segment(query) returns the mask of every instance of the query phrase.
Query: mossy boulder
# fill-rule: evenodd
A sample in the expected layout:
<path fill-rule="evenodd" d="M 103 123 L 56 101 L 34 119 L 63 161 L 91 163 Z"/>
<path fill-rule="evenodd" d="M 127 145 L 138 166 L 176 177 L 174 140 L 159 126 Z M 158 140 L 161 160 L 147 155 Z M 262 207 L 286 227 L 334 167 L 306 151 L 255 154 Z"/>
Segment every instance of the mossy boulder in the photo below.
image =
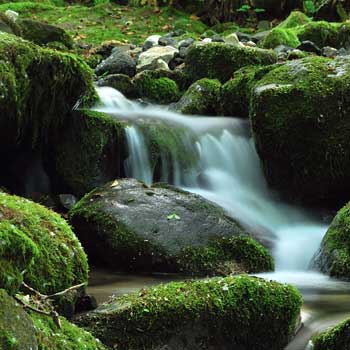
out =
<path fill-rule="evenodd" d="M 233 73 L 244 66 L 253 65 L 266 65 L 275 63 L 277 60 L 277 56 L 273 51 L 256 48 L 244 47 L 222 43 L 210 43 L 208 44 L 192 45 L 186 58 L 186 72 L 189 76 L 191 81 L 194 82 L 202 78 L 217 79 L 222 82 L 225 82 L 233 77 Z"/>
<path fill-rule="evenodd" d="M 8 295 L 4 289 L 0 289 L 0 350 L 38 350 L 38 344 L 33 323 L 30 317 L 16 301 Z"/>
<path fill-rule="evenodd" d="M 257 150 L 263 162 L 266 176 L 271 185 L 289 196 L 311 204 L 322 204 L 330 206 L 336 202 L 343 203 L 349 198 L 350 184 L 349 180 L 350 172 L 350 137 L 350 123 L 348 119 L 350 102 L 350 61 L 349 57 L 338 58 L 334 60 L 318 57 L 310 57 L 292 61 L 282 65 L 277 65 L 260 80 L 256 83 L 252 92 L 250 108 L 250 117 Z"/>
<path fill-rule="evenodd" d="M 217 80 L 208 79 L 204 78 L 193 83 L 177 103 L 172 106 L 172 109 L 184 114 L 209 115 L 215 115 L 217 112 L 218 97 L 219 95 L 221 85 L 219 81 Z"/>
<path fill-rule="evenodd" d="M 3 12 L 0 12 L 0 32 L 3 32 L 16 35 L 20 35 L 21 34 L 21 30 L 19 26 Z"/>
<path fill-rule="evenodd" d="M 278 28 L 282 29 L 286 29 L 295 28 L 299 26 L 301 26 L 311 22 L 311 19 L 306 15 L 302 12 L 298 11 L 292 11 L 288 17 L 278 25 Z"/>
<path fill-rule="evenodd" d="M 339 211 L 330 226 L 321 244 L 320 250 L 318 251 L 313 260 L 313 266 L 325 273 L 333 277 L 345 279 L 350 279 L 350 204 L 348 203 Z"/>
<path fill-rule="evenodd" d="M 1 253 L 0 285 L 10 293 L 16 293 L 23 279 L 29 285 L 43 293 L 49 294 L 63 290 L 71 286 L 87 281 L 88 267 L 86 256 L 78 240 L 65 220 L 54 212 L 26 199 L 0 192 L 0 227 Z"/>
<path fill-rule="evenodd" d="M 59 43 L 63 44 L 67 48 L 72 48 L 73 44 L 73 40 L 65 30 L 59 27 L 48 24 L 35 21 L 31 19 L 19 19 L 16 23 L 20 28 L 21 32 L 21 36 L 25 39 L 33 42 L 39 45 L 47 45 L 51 43 Z"/>
<path fill-rule="evenodd" d="M 350 340 L 350 319 L 344 321 L 338 325 L 317 335 L 312 338 L 313 350 L 346 350 L 349 348 Z"/>
<path fill-rule="evenodd" d="M 46 141 L 56 132 L 65 125 L 72 109 L 77 103 L 90 105 L 97 99 L 93 83 L 93 74 L 89 67 L 75 55 L 59 53 L 51 50 L 42 48 L 15 36 L 0 32 L 0 142 L 1 148 L 12 148 L 22 142 L 33 144 Z"/>
<path fill-rule="evenodd" d="M 53 145 L 50 157 L 47 161 L 50 165 L 50 176 L 52 183 L 53 189 L 55 193 L 71 193 L 77 196 L 81 196 L 95 188 L 119 176 L 123 175 L 123 162 L 127 155 L 124 131 L 124 125 L 117 120 L 103 113 L 86 110 L 81 110 L 72 112 L 70 121 L 66 126 L 66 130 Z"/>
<path fill-rule="evenodd" d="M 294 287 L 273 282 L 269 282 L 262 279 L 242 275 L 235 277 L 217 278 L 199 281 L 173 282 L 123 297 L 114 299 L 101 306 L 95 311 L 79 319 L 78 324 L 86 328 L 108 345 L 120 349 L 157 349 L 166 348 L 170 350 L 199 349 L 240 349 L 244 350 L 253 349 L 280 350 L 284 348 L 293 335 L 296 326 L 299 322 L 299 314 L 302 301 L 300 294 Z"/>
<path fill-rule="evenodd" d="M 154 185 L 149 188 L 136 180 L 124 179 L 106 185 L 91 192 L 76 204 L 70 212 L 71 222 L 89 255 L 90 259 L 121 271 L 143 271 L 184 272 L 202 275 L 226 272 L 230 266 L 232 272 L 273 270 L 272 258 L 264 248 L 250 238 L 236 238 L 246 232 L 219 207 L 197 195 L 183 191 L 169 185 Z"/>
<path fill-rule="evenodd" d="M 273 29 L 263 40 L 259 45 L 264 48 L 267 49 L 273 49 L 280 45 L 283 45 L 294 48 L 298 47 L 301 43 L 297 35 L 293 29 L 284 29 L 280 28 L 276 27 L 278 28 Z"/>

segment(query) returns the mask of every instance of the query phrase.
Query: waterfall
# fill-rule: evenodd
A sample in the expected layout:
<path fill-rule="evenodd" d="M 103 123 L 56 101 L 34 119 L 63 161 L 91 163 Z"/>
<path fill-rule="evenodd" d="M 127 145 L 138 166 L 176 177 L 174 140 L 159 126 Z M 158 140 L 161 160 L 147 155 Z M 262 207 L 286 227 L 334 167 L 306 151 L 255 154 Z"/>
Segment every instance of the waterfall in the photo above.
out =
<path fill-rule="evenodd" d="M 170 156 L 161 151 L 161 180 L 171 182 L 177 186 L 200 195 L 222 206 L 228 213 L 245 227 L 255 232 L 267 233 L 275 237 L 274 252 L 276 271 L 306 271 L 309 263 L 328 227 L 302 209 L 287 204 L 279 200 L 278 196 L 269 189 L 263 174 L 260 161 L 251 138 L 247 121 L 236 118 L 185 116 L 167 110 L 158 106 L 147 106 L 129 101 L 117 91 L 110 88 L 98 88 L 101 104 L 94 109 L 110 114 L 115 117 L 129 120 L 131 125 L 126 128 L 129 156 L 125 164 L 126 174 L 150 184 L 154 179 L 154 169 L 151 163 L 151 152 L 144 129 L 137 126 L 141 122 L 155 122 L 165 124 L 169 130 L 184 128 L 189 132 L 181 134 L 180 140 L 184 151 L 178 152 L 172 151 Z M 185 154 L 187 157 L 192 156 L 198 160 L 190 170 L 185 169 L 183 161 L 179 158 Z"/>

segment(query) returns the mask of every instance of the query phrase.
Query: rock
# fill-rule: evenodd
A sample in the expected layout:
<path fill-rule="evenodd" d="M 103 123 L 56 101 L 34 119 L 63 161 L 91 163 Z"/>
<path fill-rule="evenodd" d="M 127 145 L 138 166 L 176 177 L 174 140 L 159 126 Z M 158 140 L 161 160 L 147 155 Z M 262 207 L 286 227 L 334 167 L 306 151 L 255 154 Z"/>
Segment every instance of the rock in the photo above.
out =
<path fill-rule="evenodd" d="M 158 45 L 159 39 L 162 37 L 159 35 L 153 35 L 149 37 L 145 40 L 143 47 L 143 51 L 146 51 L 153 47 Z"/>
<path fill-rule="evenodd" d="M 82 199 L 70 212 L 71 223 L 78 234 L 92 261 L 100 261 L 112 268 L 125 271 L 140 271 L 183 272 L 202 275 L 231 271 L 258 270 L 273 270 L 273 260 L 266 249 L 249 237 L 240 235 L 244 232 L 235 221 L 227 216 L 221 208 L 197 195 L 185 192 L 169 185 L 156 185 L 148 187 L 134 179 L 122 179 L 108 184 L 93 191 Z"/>
<path fill-rule="evenodd" d="M 338 51 L 338 56 L 347 56 L 349 55 L 349 51 L 344 48 L 340 48 Z"/>
<path fill-rule="evenodd" d="M 105 114 L 88 110 L 81 110 L 72 112 L 70 122 L 66 124 L 66 131 L 60 136 L 60 142 L 55 143 L 52 148 L 49 161 L 50 163 L 50 168 L 55 169 L 54 173 L 49 175 L 55 185 L 54 191 L 60 193 L 67 192 L 79 197 L 99 186 L 123 174 L 123 162 L 127 156 L 124 132 L 124 125 L 119 121 Z"/>
<path fill-rule="evenodd" d="M 16 22 L 17 18 L 18 20 L 19 14 L 20 13 L 11 10 L 7 10 L 6 9 L 5 14 L 8 18 L 14 22 Z"/>
<path fill-rule="evenodd" d="M 161 46 L 171 46 L 175 48 L 176 48 L 177 45 L 177 41 L 171 37 L 168 37 L 164 36 L 160 38 L 159 39 L 158 44 Z"/>
<path fill-rule="evenodd" d="M 225 42 L 223 38 L 218 34 L 214 34 L 211 39 L 212 39 L 212 42 Z"/>
<path fill-rule="evenodd" d="M 345 350 L 348 348 L 350 341 L 350 335 L 349 331 L 350 327 L 350 320 L 347 319 L 336 326 L 312 337 L 313 350 L 334 349 Z"/>
<path fill-rule="evenodd" d="M 183 46 L 179 48 L 179 55 L 181 58 L 185 58 L 187 56 L 189 49 L 189 47 L 185 47 Z"/>
<path fill-rule="evenodd" d="M 19 26 L 10 18 L 5 14 L 1 12 L 0 13 L 0 32 L 8 33 L 10 34 L 19 35 L 21 34 L 21 30 Z"/>
<path fill-rule="evenodd" d="M 338 50 L 334 48 L 327 46 L 322 48 L 322 56 L 329 58 L 335 58 L 338 54 Z"/>
<path fill-rule="evenodd" d="M 169 67 L 171 63 L 174 59 L 169 62 L 169 66 L 163 59 L 158 59 L 154 64 L 153 69 L 156 70 L 168 70 L 171 68 Z"/>
<path fill-rule="evenodd" d="M 205 77 L 213 79 L 217 79 L 224 82 L 230 79 L 235 71 L 245 66 L 252 65 L 266 65 L 274 63 L 277 61 L 277 56 L 273 51 L 247 47 L 241 47 L 233 45 L 221 43 L 211 43 L 213 44 L 201 45 L 193 45 L 190 50 L 186 58 L 186 71 L 190 78 L 193 82 L 197 80 Z"/>
<path fill-rule="evenodd" d="M 293 49 L 289 51 L 287 57 L 288 60 L 292 60 L 304 58 L 308 56 L 308 53 L 299 49 Z"/>
<path fill-rule="evenodd" d="M 312 267 L 316 268 L 322 272 L 332 277 L 349 280 L 350 278 L 350 204 L 348 203 L 339 211 L 333 220 L 321 244 L 320 250 L 316 254 L 312 263 Z"/>
<path fill-rule="evenodd" d="M 21 19 L 16 21 L 16 24 L 20 26 L 21 32 L 21 36 L 25 39 L 33 42 L 39 45 L 46 45 L 53 42 L 58 42 L 63 44 L 68 48 L 73 48 L 73 42 L 72 38 L 68 35 L 66 31 L 59 27 L 36 21 L 29 19 Z"/>
<path fill-rule="evenodd" d="M 184 64 L 185 60 L 183 58 L 179 57 L 176 57 L 172 59 L 169 63 L 169 69 L 174 70 L 176 67 L 181 65 Z"/>
<path fill-rule="evenodd" d="M 144 52 L 139 56 L 137 64 L 137 71 L 139 72 L 145 70 L 150 70 L 155 69 L 156 64 L 157 60 L 161 59 L 168 64 L 174 57 L 179 52 L 177 49 L 170 46 L 157 46 L 151 48 L 145 52 Z"/>
<path fill-rule="evenodd" d="M 189 47 L 195 42 L 194 39 L 190 38 L 182 40 L 181 40 L 178 45 L 179 49 L 183 48 L 187 48 Z"/>
<path fill-rule="evenodd" d="M 137 97 L 137 91 L 135 86 L 132 80 L 128 75 L 122 74 L 112 74 L 99 79 L 96 84 L 97 86 L 102 87 L 111 87 L 119 91 L 125 96 L 128 98 L 133 98 Z"/>
<path fill-rule="evenodd" d="M 269 34 L 272 31 L 270 30 L 264 30 L 266 31 L 262 31 L 257 33 L 252 36 L 251 41 L 252 41 L 257 44 L 261 41 L 265 39 Z"/>
<path fill-rule="evenodd" d="M 281 53 L 287 53 L 294 49 L 293 48 L 285 45 L 278 45 L 278 46 L 274 48 L 274 50 L 278 56 Z"/>
<path fill-rule="evenodd" d="M 95 72 L 98 77 L 105 74 L 124 74 L 133 77 L 136 73 L 136 63 L 131 57 L 131 56 L 126 53 L 121 49 L 115 48 L 112 54 L 108 58 L 104 60 L 96 67 Z"/>
<path fill-rule="evenodd" d="M 256 42 L 251 41 L 249 41 L 243 44 L 248 47 L 255 47 L 258 46 L 254 43 Z"/>
<path fill-rule="evenodd" d="M 264 48 L 267 49 L 274 49 L 277 47 L 282 45 L 294 48 L 298 47 L 300 45 L 300 41 L 297 35 L 293 30 L 284 29 L 277 27 L 276 26 L 259 44 L 259 46 Z"/>
<path fill-rule="evenodd" d="M 204 38 L 202 41 L 203 44 L 208 44 L 212 42 L 212 39 L 210 38 Z"/>
<path fill-rule="evenodd" d="M 349 113 L 350 73 L 350 57 L 338 57 L 334 60 L 318 57 L 308 57 L 275 67 L 268 73 L 255 85 L 251 103 L 250 117 L 258 153 L 263 161 L 266 175 L 270 184 L 287 195 L 311 204 L 324 204 L 328 206 L 335 202 L 340 203 L 346 201 L 349 197 L 350 184 L 349 180 L 350 170 L 350 146 L 347 135 L 348 125 L 348 119 L 344 117 Z"/>
<path fill-rule="evenodd" d="M 241 31 L 236 31 L 236 33 L 235 33 L 239 39 L 241 41 L 242 41 L 246 42 L 251 40 L 252 36 L 252 35 L 240 32 Z"/>
<path fill-rule="evenodd" d="M 224 38 L 224 41 L 229 44 L 235 45 L 239 45 L 240 43 L 239 39 L 238 38 L 237 34 L 233 33 L 230 34 Z"/>
<path fill-rule="evenodd" d="M 302 299 L 299 293 L 294 287 L 249 276 L 238 276 L 236 277 L 218 278 L 198 281 L 174 282 L 162 285 L 123 297 L 113 299 L 96 310 L 78 319 L 77 323 L 90 331 L 110 347 L 121 349 L 159 349 L 180 350 L 191 349 L 195 350 L 204 349 L 255 349 L 258 343 L 260 349 L 282 349 L 290 340 L 299 321 L 299 315 Z"/>
<path fill-rule="evenodd" d="M 0 287 L 5 289 L 11 294 L 17 292 L 23 279 L 32 287 L 44 294 L 50 294 L 60 291 L 77 284 L 87 281 L 88 267 L 86 256 L 78 240 L 66 222 L 59 215 L 40 205 L 20 197 L 13 196 L 0 192 L 0 234 L 1 242 L 6 242 L 2 247 L 0 270 Z M 67 272 L 62 274 L 62 270 Z"/>
<path fill-rule="evenodd" d="M 318 55 L 321 55 L 321 49 L 311 41 L 306 40 L 308 41 L 304 41 L 296 48 L 299 50 L 307 52 L 314 53 Z"/>
<path fill-rule="evenodd" d="M 218 99 L 221 85 L 218 80 L 212 80 L 204 78 L 204 79 L 199 80 L 190 86 L 190 87 L 177 103 L 172 106 L 171 109 L 184 114 L 207 115 L 216 115 L 217 111 Z"/>
<path fill-rule="evenodd" d="M 168 104 L 172 102 L 176 102 L 179 98 L 179 89 L 177 83 L 173 80 L 167 77 L 158 77 L 154 75 L 148 71 L 143 71 L 135 76 L 134 81 L 136 88 L 138 96 L 146 99 L 152 102 L 162 104 Z"/>
<path fill-rule="evenodd" d="M 62 206 L 63 207 L 68 210 L 72 208 L 76 203 L 77 202 L 77 198 L 74 195 L 70 194 L 61 194 L 57 197 L 59 197 L 60 203 Z"/>

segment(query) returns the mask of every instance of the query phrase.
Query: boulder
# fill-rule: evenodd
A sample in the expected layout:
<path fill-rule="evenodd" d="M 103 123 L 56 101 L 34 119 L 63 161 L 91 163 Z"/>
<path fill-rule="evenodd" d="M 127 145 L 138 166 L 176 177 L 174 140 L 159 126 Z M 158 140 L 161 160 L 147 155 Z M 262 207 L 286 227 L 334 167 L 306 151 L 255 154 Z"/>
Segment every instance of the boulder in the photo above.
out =
<path fill-rule="evenodd" d="M 250 238 L 241 237 L 245 232 L 234 220 L 227 216 L 221 208 L 197 195 L 189 193 L 168 185 L 155 185 L 148 187 L 134 179 L 125 179 L 113 182 L 95 190 L 86 196 L 71 209 L 70 214 L 71 222 L 91 260 L 103 263 L 108 266 L 121 271 L 143 271 L 184 272 L 202 275 L 208 274 L 227 273 L 230 268 L 232 272 L 273 270 L 273 261 L 267 250 Z"/>
<path fill-rule="evenodd" d="M 122 49 L 114 48 L 112 54 L 108 58 L 104 60 L 96 67 L 95 72 L 97 76 L 101 76 L 107 74 L 124 74 L 128 76 L 133 77 L 136 73 L 136 63 L 132 57 Z"/>
<path fill-rule="evenodd" d="M 184 114 L 197 115 L 216 115 L 217 111 L 218 99 L 219 94 L 221 85 L 218 80 L 213 80 L 204 78 L 192 84 L 178 102 L 171 106 L 171 109 Z"/>
<path fill-rule="evenodd" d="M 20 285 L 23 280 L 37 290 L 45 294 L 51 294 L 87 281 L 88 267 L 86 256 L 78 240 L 65 220 L 52 211 L 26 199 L 0 192 L 0 239 L 2 243 L 0 251 L 0 287 L 5 289 L 12 294 L 18 291 Z"/>
<path fill-rule="evenodd" d="M 271 185 L 278 189 L 291 198 L 298 199 L 310 204 L 322 204 L 330 206 L 336 202 L 343 203 L 349 198 L 350 184 L 350 138 L 348 134 L 350 126 L 348 118 L 350 102 L 350 57 L 338 57 L 334 60 L 320 57 L 310 57 L 289 62 L 283 65 L 276 65 L 254 85 L 251 98 L 250 118 L 257 150 L 263 162 L 266 176 Z"/>
<path fill-rule="evenodd" d="M 343 279 L 350 279 L 350 204 L 348 203 L 339 211 L 333 220 L 322 242 L 319 250 L 314 257 L 312 264 L 313 267 L 330 276 Z"/>
<path fill-rule="evenodd" d="M 77 323 L 90 331 L 101 339 L 104 343 L 112 348 L 125 349 L 159 349 L 180 350 L 191 349 L 195 350 L 204 349 L 212 350 L 237 349 L 248 350 L 252 349 L 271 350 L 282 350 L 293 336 L 296 326 L 299 322 L 299 315 L 302 299 L 298 291 L 291 286 L 261 279 L 242 275 L 235 277 L 217 278 L 199 281 L 173 282 L 149 289 L 145 289 L 131 295 L 113 299 L 92 312 L 79 318 Z"/>
<path fill-rule="evenodd" d="M 273 51 L 227 44 L 223 43 L 208 43 L 210 44 L 192 45 L 186 58 L 186 71 L 192 82 L 204 78 L 217 79 L 222 82 L 225 82 L 233 77 L 233 73 L 244 66 L 253 65 L 266 65 L 275 63 L 277 60 L 277 56 Z"/>
<path fill-rule="evenodd" d="M 29 19 L 21 19 L 16 21 L 16 24 L 20 27 L 21 31 L 21 36 L 25 39 L 33 42 L 39 45 L 46 45 L 50 43 L 57 42 L 62 44 L 68 48 L 72 48 L 73 44 L 73 40 L 65 30 L 59 27 Z"/>
<path fill-rule="evenodd" d="M 139 72 L 145 70 L 150 70 L 154 69 L 156 62 L 160 59 L 167 63 L 167 64 L 174 58 L 175 54 L 178 54 L 179 50 L 171 46 L 155 46 L 144 52 L 139 56 L 137 64 L 137 71 Z"/>

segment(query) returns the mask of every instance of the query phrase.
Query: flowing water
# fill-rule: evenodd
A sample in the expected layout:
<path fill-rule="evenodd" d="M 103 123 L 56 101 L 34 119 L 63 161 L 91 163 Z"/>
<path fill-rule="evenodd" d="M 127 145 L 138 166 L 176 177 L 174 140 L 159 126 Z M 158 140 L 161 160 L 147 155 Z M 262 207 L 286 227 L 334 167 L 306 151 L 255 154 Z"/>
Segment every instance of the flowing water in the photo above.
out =
<path fill-rule="evenodd" d="M 305 327 L 287 348 L 297 350 L 305 349 L 310 335 L 314 332 L 336 323 L 350 314 L 349 284 L 331 279 L 319 273 L 308 270 L 309 263 L 317 250 L 327 229 L 327 223 L 323 222 L 315 213 L 284 203 L 268 187 L 262 171 L 261 165 L 251 137 L 247 121 L 237 118 L 184 116 L 156 106 L 147 106 L 128 100 L 116 90 L 104 87 L 97 89 L 102 102 L 96 109 L 129 122 L 125 129 L 129 152 L 129 156 L 125 163 L 125 169 L 127 176 L 136 178 L 150 184 L 159 177 L 152 165 L 150 148 L 145 128 L 139 126 L 149 123 L 161 123 L 171 129 L 187 130 L 180 133 L 179 148 L 184 147 L 182 152 L 173 152 L 169 155 L 161 154 L 160 180 L 171 182 L 177 186 L 200 195 L 220 205 L 233 217 L 250 231 L 261 235 L 263 239 L 273 240 L 273 253 L 276 264 L 276 272 L 262 275 L 262 277 L 290 283 L 298 287 L 304 296 L 305 302 L 303 313 Z M 189 169 L 184 167 L 180 157 L 183 153 L 198 160 Z M 132 285 L 142 287 L 145 280 L 134 277 Z M 157 283 L 158 279 L 154 279 L 150 284 Z"/>

